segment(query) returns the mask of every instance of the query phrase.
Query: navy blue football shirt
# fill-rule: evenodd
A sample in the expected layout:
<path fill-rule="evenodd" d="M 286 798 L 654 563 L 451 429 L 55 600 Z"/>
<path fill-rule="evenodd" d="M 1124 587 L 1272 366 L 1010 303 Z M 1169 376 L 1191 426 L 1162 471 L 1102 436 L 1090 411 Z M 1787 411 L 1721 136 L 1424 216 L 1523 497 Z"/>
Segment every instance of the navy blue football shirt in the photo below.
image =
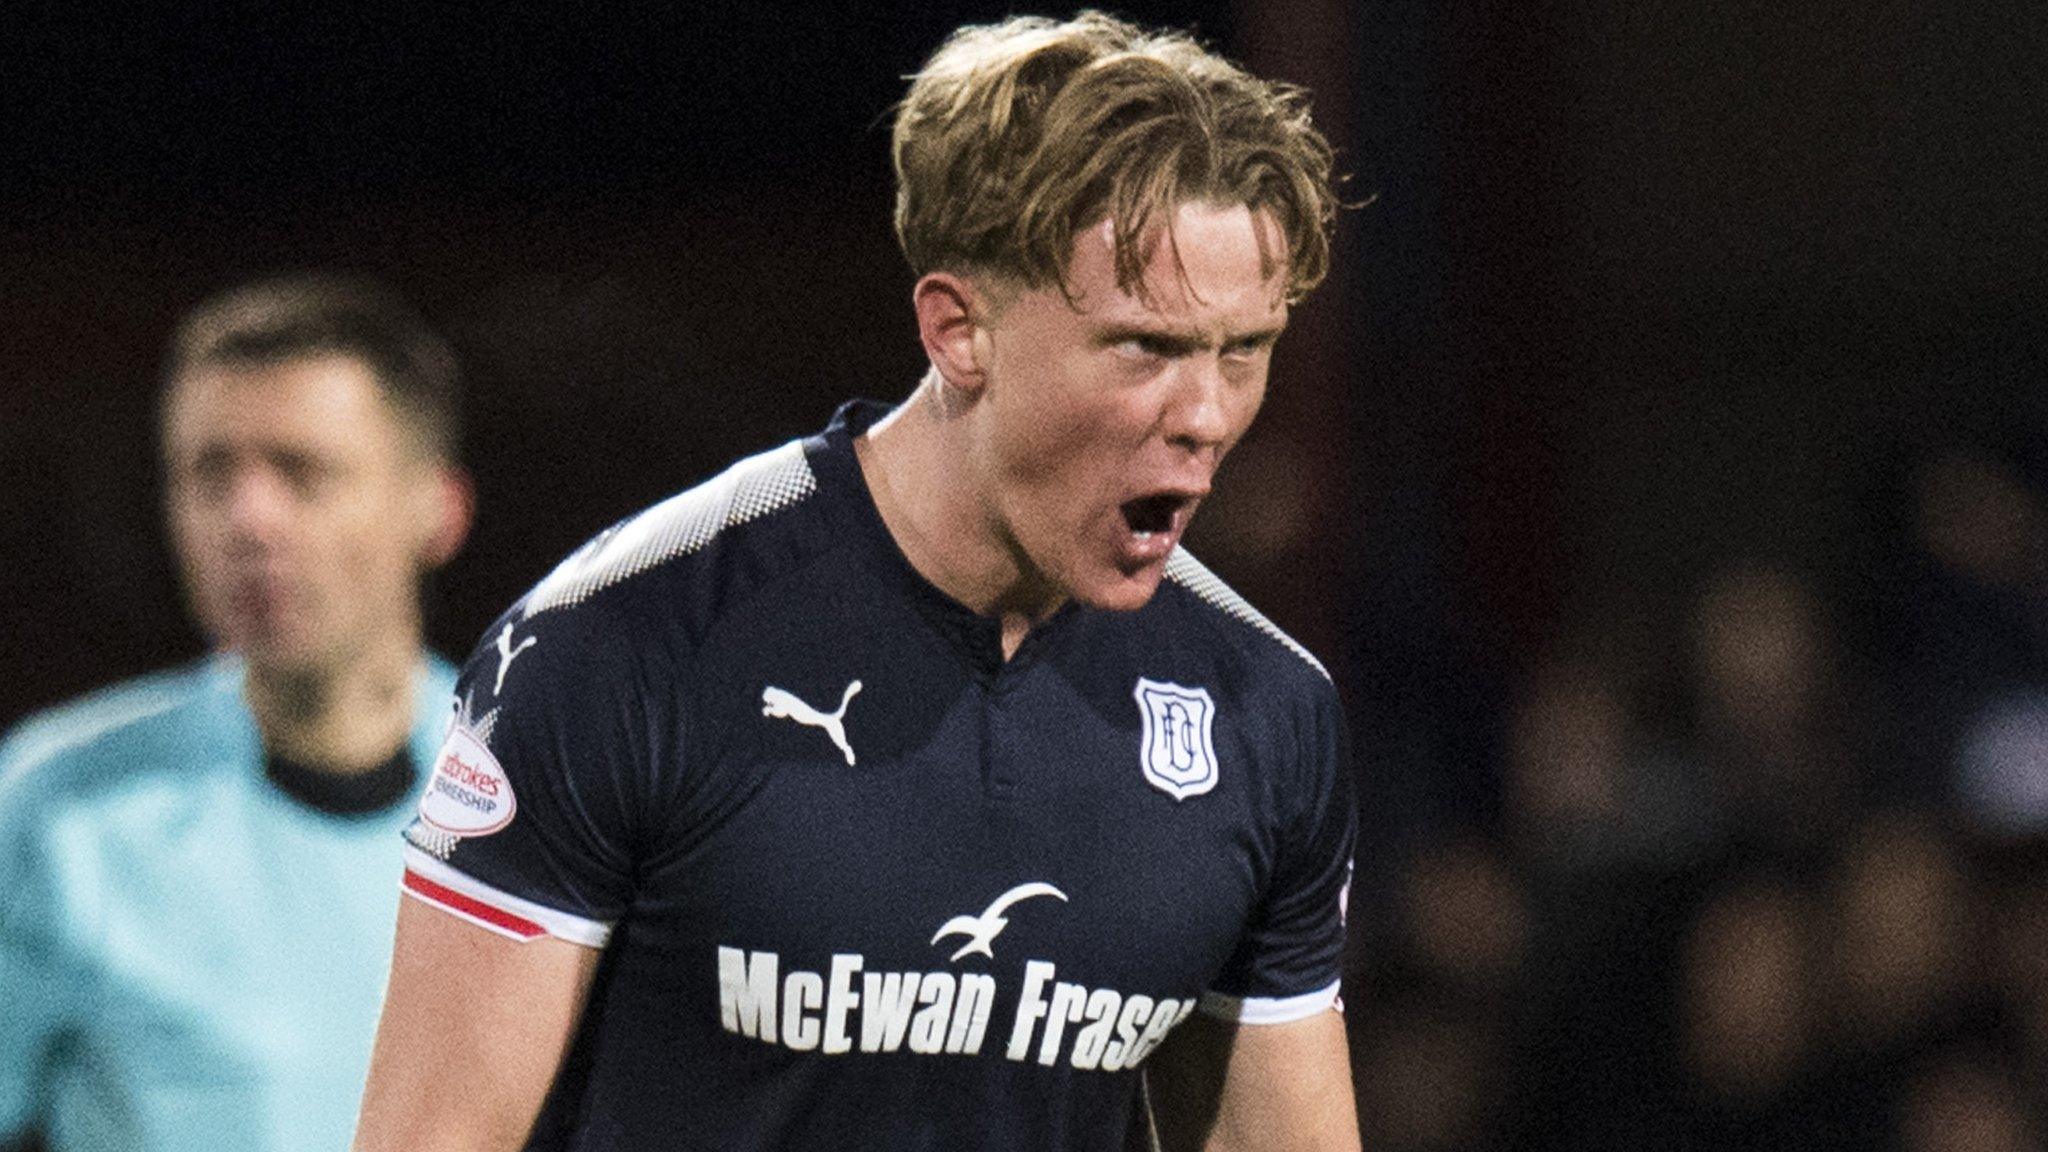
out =
<path fill-rule="evenodd" d="M 406 893 L 512 937 L 553 936 L 605 949 L 580 1029 L 534 1136 L 540 1148 L 1109 1149 L 1121 1145 L 1143 1059 L 1195 1010 L 1255 1025 L 1297 1019 L 1335 1007 L 1355 817 L 1336 696 L 1320 665 L 1183 551 L 1146 608 L 1121 614 L 1071 604 L 1034 629 L 1006 662 L 996 619 L 975 615 L 925 581 L 902 556 L 873 506 L 851 442 L 887 408 L 854 403 L 822 435 L 764 453 L 605 532 L 570 557 L 495 624 L 458 682 L 455 720 L 407 837 Z"/>

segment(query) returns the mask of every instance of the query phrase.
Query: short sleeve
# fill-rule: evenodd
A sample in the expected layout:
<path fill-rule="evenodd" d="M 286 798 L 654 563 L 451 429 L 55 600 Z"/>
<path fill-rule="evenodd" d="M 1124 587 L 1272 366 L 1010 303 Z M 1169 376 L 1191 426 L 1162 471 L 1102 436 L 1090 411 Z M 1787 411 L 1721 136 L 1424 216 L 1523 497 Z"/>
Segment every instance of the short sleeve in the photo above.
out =
<path fill-rule="evenodd" d="M 662 700 L 674 697 L 639 634 L 596 606 L 586 605 L 522 618 L 518 609 L 495 624 L 457 679 L 449 729 L 420 799 L 418 814 L 407 830 L 405 893 L 496 932 L 522 940 L 547 935 L 600 948 L 628 904 L 647 770 L 664 726 Z"/>
<path fill-rule="evenodd" d="M 1337 1006 L 1343 965 L 1346 912 L 1354 854 L 1357 818 L 1344 722 L 1333 691 L 1322 693 L 1308 713 L 1298 740 L 1299 771 L 1286 778 L 1293 795 L 1288 797 L 1271 879 L 1238 947 L 1200 1004 L 1204 1014 L 1248 1024 L 1281 1023 L 1304 1018 Z"/>

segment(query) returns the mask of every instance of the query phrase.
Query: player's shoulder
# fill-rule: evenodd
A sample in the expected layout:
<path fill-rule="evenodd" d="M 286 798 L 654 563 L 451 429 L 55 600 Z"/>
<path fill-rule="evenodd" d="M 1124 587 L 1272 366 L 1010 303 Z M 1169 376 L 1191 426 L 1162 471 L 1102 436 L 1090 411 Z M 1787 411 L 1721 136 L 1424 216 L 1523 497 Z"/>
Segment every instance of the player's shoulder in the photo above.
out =
<path fill-rule="evenodd" d="M 1281 690 L 1285 695 L 1308 702 L 1335 702 L 1335 691 L 1325 666 L 1304 646 L 1295 640 L 1184 548 L 1177 548 L 1169 558 L 1158 596 L 1165 608 L 1175 614 L 1175 627 L 1200 641 L 1209 658 L 1227 665 L 1238 674 L 1234 679 Z"/>
<path fill-rule="evenodd" d="M 711 478 L 610 526 L 569 555 L 519 601 L 509 618 L 520 621 L 561 614 L 548 622 L 553 629 L 574 618 L 587 630 L 636 632 L 662 626 L 696 628 L 762 583 L 811 561 L 827 542 L 811 504 L 820 487 L 800 439 L 738 461 Z"/>
<path fill-rule="evenodd" d="M 82 788 L 103 786 L 178 757 L 180 750 L 212 739 L 205 730 L 220 710 L 213 705 L 232 698 L 239 680 L 239 663 L 228 657 L 213 657 L 187 666 L 156 672 L 117 683 L 26 717 L 0 739 L 0 809 L 25 807 L 33 797 L 49 798 Z"/>

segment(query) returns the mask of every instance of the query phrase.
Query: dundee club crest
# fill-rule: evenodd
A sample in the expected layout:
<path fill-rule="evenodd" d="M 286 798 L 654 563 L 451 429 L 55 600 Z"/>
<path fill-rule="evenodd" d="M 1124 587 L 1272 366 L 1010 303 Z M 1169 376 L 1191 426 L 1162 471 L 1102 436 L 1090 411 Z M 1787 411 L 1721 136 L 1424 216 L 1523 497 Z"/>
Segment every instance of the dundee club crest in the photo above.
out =
<path fill-rule="evenodd" d="M 1138 678 L 1134 692 L 1143 724 L 1140 751 L 1141 766 L 1148 782 L 1180 801 L 1207 792 L 1216 785 L 1218 772 L 1213 736 L 1215 706 L 1207 690 Z"/>

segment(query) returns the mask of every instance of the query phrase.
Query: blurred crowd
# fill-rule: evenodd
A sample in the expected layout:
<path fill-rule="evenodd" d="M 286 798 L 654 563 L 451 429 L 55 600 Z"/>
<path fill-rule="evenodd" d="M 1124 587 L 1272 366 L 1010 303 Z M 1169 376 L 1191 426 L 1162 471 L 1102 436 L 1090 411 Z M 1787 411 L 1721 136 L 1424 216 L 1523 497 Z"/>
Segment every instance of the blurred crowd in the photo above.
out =
<path fill-rule="evenodd" d="M 1986 436 L 1903 454 L 1869 503 L 1866 532 L 1837 573 L 1750 557 L 1704 572 L 1665 656 L 1650 668 L 1612 657 L 1595 636 L 1520 676 L 1488 762 L 1427 767 L 1486 781 L 1483 798 L 1400 839 L 1387 885 L 1357 930 L 1347 990 L 1366 1147 L 1378 1149 L 1892 1149 L 1898 1152 L 2011 1152 L 2048 1147 L 2048 653 L 2048 491 L 2039 454 Z"/>

